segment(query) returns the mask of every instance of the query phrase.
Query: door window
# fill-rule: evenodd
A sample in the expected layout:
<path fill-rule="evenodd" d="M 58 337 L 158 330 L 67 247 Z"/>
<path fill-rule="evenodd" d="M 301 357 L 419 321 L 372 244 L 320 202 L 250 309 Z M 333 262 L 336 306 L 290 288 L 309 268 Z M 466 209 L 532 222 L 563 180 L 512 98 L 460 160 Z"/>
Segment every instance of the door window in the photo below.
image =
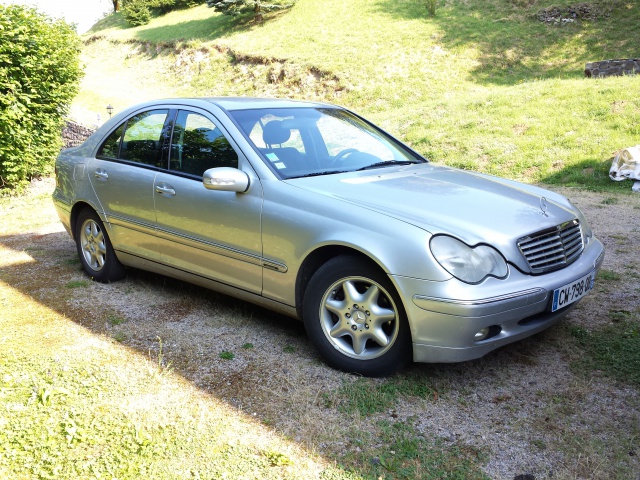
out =
<path fill-rule="evenodd" d="M 162 149 L 163 131 L 168 113 L 168 109 L 143 112 L 132 117 L 118 128 L 103 142 L 98 151 L 97 158 L 126 160 L 162 168 Z"/>
<path fill-rule="evenodd" d="M 170 150 L 170 170 L 191 174 L 201 177 L 205 170 L 217 167 L 238 167 L 238 155 L 218 127 L 206 117 L 197 113 L 186 111 L 179 111 L 176 120 L 173 132 Z"/>
<path fill-rule="evenodd" d="M 120 144 L 125 124 L 123 123 L 107 138 L 98 151 L 97 157 L 103 159 L 118 159 L 119 157 Z"/>

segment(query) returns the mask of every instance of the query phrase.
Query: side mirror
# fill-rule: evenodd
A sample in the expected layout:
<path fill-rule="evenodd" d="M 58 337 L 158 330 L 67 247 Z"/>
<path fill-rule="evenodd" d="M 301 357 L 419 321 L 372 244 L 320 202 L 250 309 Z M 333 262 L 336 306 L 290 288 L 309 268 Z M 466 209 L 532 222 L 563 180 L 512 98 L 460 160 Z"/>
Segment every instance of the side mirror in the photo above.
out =
<path fill-rule="evenodd" d="M 210 190 L 225 191 L 231 191 L 241 193 L 246 192 L 249 187 L 250 181 L 249 176 L 244 172 L 238 169 L 229 167 L 219 167 L 206 170 L 203 174 L 203 183 L 205 187 Z"/>

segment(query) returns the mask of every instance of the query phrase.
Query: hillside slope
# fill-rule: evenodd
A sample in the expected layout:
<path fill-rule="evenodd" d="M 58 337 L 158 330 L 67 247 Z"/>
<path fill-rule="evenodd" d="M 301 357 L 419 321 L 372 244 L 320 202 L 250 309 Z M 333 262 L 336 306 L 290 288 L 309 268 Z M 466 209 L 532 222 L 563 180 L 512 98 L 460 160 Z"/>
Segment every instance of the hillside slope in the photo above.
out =
<path fill-rule="evenodd" d="M 569 1 L 474 0 L 441 2 L 436 17 L 429 17 L 420 1 L 408 0 L 299 0 L 290 11 L 273 16 L 261 25 L 221 15 L 204 6 L 165 15 L 140 28 L 127 28 L 119 14 L 99 22 L 87 35 L 84 56 L 88 72 L 75 105 L 76 115 L 92 118 L 109 103 L 119 108 L 142 99 L 171 96 L 262 95 L 318 99 L 342 104 L 368 116 L 436 161 L 531 182 L 561 183 L 596 188 L 628 189 L 628 185 L 611 185 L 607 175 L 610 160 L 617 150 L 640 143 L 640 76 L 599 79 L 584 78 L 585 62 L 640 56 L 640 5 L 620 0 L 600 0 L 590 3 L 588 19 L 556 23 L 539 22 L 536 14 L 553 4 L 565 14 Z"/>

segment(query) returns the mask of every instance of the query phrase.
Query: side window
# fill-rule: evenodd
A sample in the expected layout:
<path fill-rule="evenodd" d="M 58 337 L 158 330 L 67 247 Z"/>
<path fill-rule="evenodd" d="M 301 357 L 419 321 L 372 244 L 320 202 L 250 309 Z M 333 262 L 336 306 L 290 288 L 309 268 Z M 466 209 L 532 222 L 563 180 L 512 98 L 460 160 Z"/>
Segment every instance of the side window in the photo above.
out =
<path fill-rule="evenodd" d="M 126 122 L 124 134 L 120 147 L 120 152 L 117 158 L 121 160 L 126 160 L 156 167 L 162 167 L 162 132 L 169 110 L 152 110 L 140 113 L 132 117 Z M 109 146 L 117 143 L 119 128 L 109 136 L 98 152 L 98 155 L 106 156 L 109 149 L 114 150 Z"/>
<path fill-rule="evenodd" d="M 123 123 L 106 139 L 100 147 L 97 154 L 97 158 L 112 159 L 117 159 L 119 155 L 120 143 L 124 129 L 125 124 Z"/>
<path fill-rule="evenodd" d="M 163 129 L 169 110 L 154 110 L 141 113 L 134 116 L 117 128 L 103 143 L 100 147 L 97 154 L 98 158 L 127 160 L 157 167 L 162 167 L 162 147 Z"/>
<path fill-rule="evenodd" d="M 161 166 L 161 147 L 162 131 L 169 110 L 156 110 L 141 113 L 128 120 L 122 143 L 120 154 L 120 159 L 156 166 Z"/>
<path fill-rule="evenodd" d="M 238 167 L 238 155 L 217 126 L 203 115 L 187 111 L 179 111 L 174 127 L 170 150 L 170 169 L 176 171 L 202 176 L 206 169 L 218 167 Z"/>

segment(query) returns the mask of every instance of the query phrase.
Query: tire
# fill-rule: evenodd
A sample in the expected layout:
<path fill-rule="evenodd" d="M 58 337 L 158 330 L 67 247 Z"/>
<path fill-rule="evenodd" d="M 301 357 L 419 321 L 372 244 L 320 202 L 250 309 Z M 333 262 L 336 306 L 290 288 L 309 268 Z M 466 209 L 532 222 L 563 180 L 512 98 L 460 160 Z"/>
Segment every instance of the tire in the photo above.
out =
<path fill-rule="evenodd" d="M 333 368 L 370 377 L 387 376 L 404 367 L 411 359 L 411 338 L 408 324 L 402 303 L 388 277 L 378 269 L 356 257 L 343 255 L 332 259 L 317 270 L 310 280 L 305 291 L 303 303 L 303 321 L 309 338 L 325 361 Z"/>
<path fill-rule="evenodd" d="M 103 224 L 96 212 L 90 209 L 84 209 L 80 213 L 76 222 L 75 240 L 79 257 L 84 270 L 89 277 L 96 281 L 104 283 L 119 280 L 125 276 L 125 271 L 123 266 L 117 258 Z"/>

